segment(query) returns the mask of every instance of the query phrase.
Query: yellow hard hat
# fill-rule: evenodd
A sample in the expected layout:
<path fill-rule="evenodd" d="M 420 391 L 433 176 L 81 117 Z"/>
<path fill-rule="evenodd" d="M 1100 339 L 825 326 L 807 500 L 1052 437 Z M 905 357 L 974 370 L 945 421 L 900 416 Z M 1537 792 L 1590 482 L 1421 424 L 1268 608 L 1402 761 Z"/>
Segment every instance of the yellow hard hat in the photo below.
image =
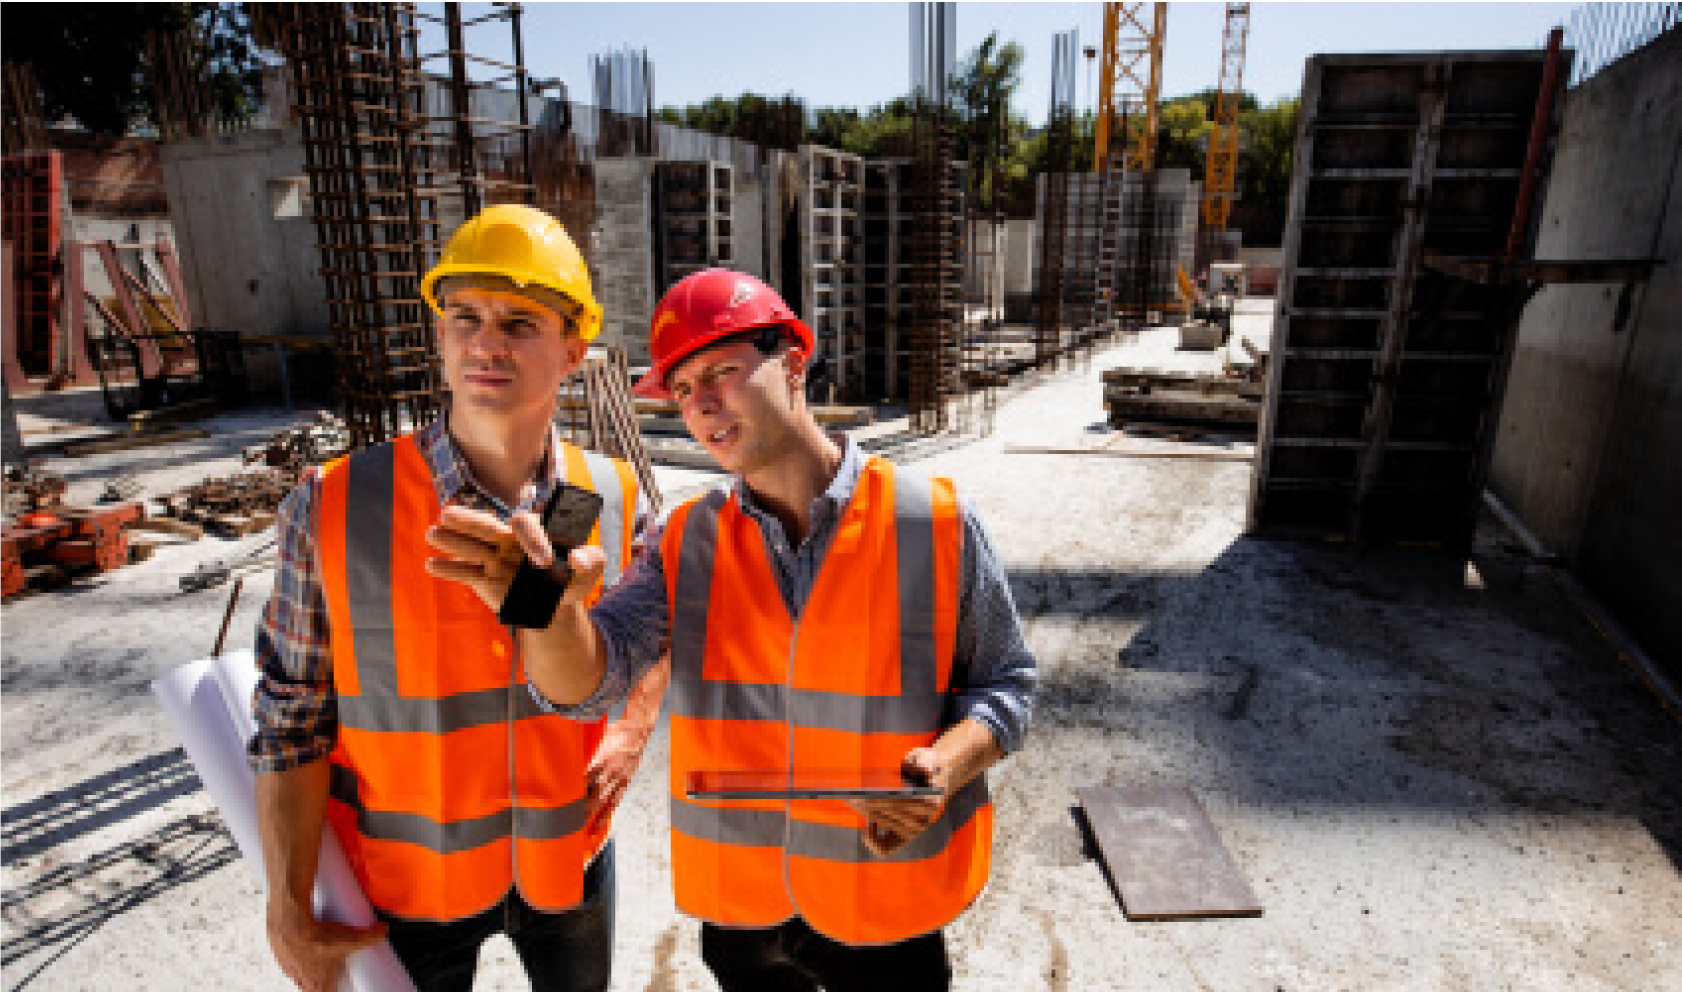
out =
<path fill-rule="evenodd" d="M 517 290 L 533 287 L 549 290 L 575 306 L 575 311 L 562 314 L 573 321 L 581 338 L 591 341 L 600 331 L 603 310 L 595 300 L 584 258 L 561 224 L 543 211 L 524 205 L 502 204 L 488 207 L 462 225 L 451 237 L 438 264 L 425 274 L 420 289 L 427 302 L 441 316 L 443 307 L 435 292 L 441 279 L 468 276 L 497 276 L 508 279 Z"/>

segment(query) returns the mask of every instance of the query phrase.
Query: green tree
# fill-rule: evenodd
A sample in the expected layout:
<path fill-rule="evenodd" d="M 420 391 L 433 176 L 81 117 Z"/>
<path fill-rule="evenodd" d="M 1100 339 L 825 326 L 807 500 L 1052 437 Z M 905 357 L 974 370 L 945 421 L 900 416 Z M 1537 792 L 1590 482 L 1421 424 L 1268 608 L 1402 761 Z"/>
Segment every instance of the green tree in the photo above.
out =
<path fill-rule="evenodd" d="M 1010 161 L 1012 149 L 1026 132 L 1026 123 L 1019 118 L 1012 119 L 1009 109 L 1011 98 L 1021 83 L 1022 48 L 1014 42 L 999 43 L 997 32 L 992 32 L 966 56 L 952 82 L 952 99 L 961 121 L 957 137 L 957 152 L 960 159 L 968 162 L 978 178 L 978 208 L 990 210 L 1005 191 L 991 189 L 994 169 Z"/>
<path fill-rule="evenodd" d="M 1163 102 L 1160 107 L 1155 162 L 1157 168 L 1182 168 L 1190 170 L 1194 178 L 1200 180 L 1204 174 L 1209 135 L 1213 129 L 1212 114 L 1212 96 L 1206 100 L 1203 96 L 1194 95 L 1174 98 Z"/>
<path fill-rule="evenodd" d="M 1282 234 L 1290 192 L 1299 107 L 1299 100 L 1290 97 L 1269 107 L 1259 107 L 1239 115 L 1239 130 L 1245 142 L 1240 153 L 1238 176 L 1238 200 L 1233 219 L 1245 232 L 1247 241 L 1257 244 L 1277 244 Z"/>
<path fill-rule="evenodd" d="M 30 63 L 39 88 L 43 115 L 49 123 L 68 117 L 94 133 L 122 135 L 139 123 L 157 120 L 154 95 L 155 68 L 148 64 L 143 43 L 147 35 L 192 30 L 205 64 L 212 110 L 225 120 L 247 120 L 260 102 L 260 65 L 243 5 L 207 3 L 110 3 L 97 5 L 62 3 L 19 3 L 6 13 L 6 30 L 0 37 L 0 58 L 9 63 Z"/>

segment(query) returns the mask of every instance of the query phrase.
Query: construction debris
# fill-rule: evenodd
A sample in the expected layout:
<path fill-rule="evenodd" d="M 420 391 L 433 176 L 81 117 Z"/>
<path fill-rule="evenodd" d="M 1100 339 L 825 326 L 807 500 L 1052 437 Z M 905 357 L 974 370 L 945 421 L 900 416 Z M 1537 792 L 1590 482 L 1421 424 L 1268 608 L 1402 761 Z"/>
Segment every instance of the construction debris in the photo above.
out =
<path fill-rule="evenodd" d="M 292 486 L 296 484 L 308 467 L 320 464 L 348 453 L 351 441 L 350 433 L 342 419 L 328 411 L 319 411 L 313 422 L 284 430 L 271 437 L 265 444 L 244 449 L 242 453 L 244 464 L 248 466 L 259 464 L 282 472 L 290 477 Z"/>
<path fill-rule="evenodd" d="M 50 508 L 60 504 L 68 484 L 63 476 L 43 470 L 38 463 L 30 462 L 19 465 L 5 465 L 4 470 L 4 514 L 10 517 Z"/>
<path fill-rule="evenodd" d="M 1168 372 L 1150 369 L 1122 367 L 1103 372 L 1104 400 L 1112 425 L 1123 426 L 1139 422 L 1159 424 L 1212 426 L 1253 430 L 1258 422 L 1265 388 L 1263 383 L 1222 373 Z"/>
<path fill-rule="evenodd" d="M 137 499 L 143 491 L 143 486 L 134 476 L 126 474 L 118 474 L 107 481 L 98 501 L 103 504 L 129 501 Z"/>
<path fill-rule="evenodd" d="M 178 582 L 182 592 L 196 592 L 222 584 L 232 578 L 272 567 L 278 562 L 278 540 L 272 536 L 258 542 L 256 546 L 240 554 L 202 563 L 190 573 L 180 576 Z M 222 641 L 219 635 L 218 644 Z"/>
<path fill-rule="evenodd" d="M 230 537 L 246 536 L 273 524 L 276 509 L 295 485 L 295 476 L 283 469 L 264 468 L 222 477 L 212 477 L 159 498 L 166 515 L 199 524 L 212 531 Z"/>
<path fill-rule="evenodd" d="M 0 591 L 8 599 L 31 587 L 49 589 L 88 572 L 107 572 L 128 563 L 129 550 L 126 525 L 145 518 L 144 504 L 129 502 L 86 509 L 72 509 L 61 506 L 24 513 L 0 532 Z"/>

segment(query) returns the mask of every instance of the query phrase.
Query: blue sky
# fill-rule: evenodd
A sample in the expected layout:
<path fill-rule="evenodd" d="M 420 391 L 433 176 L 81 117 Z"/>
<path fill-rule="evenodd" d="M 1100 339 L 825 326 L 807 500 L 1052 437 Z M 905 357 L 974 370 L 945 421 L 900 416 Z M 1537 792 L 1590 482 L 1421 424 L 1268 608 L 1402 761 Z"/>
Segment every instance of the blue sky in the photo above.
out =
<path fill-rule="evenodd" d="M 731 3 L 537 2 L 525 5 L 525 60 L 533 74 L 568 80 L 575 100 L 591 101 L 589 57 L 628 46 L 647 50 L 654 67 L 656 105 L 697 103 L 712 95 L 795 93 L 812 105 L 869 107 L 905 92 L 909 77 L 908 3 Z M 1314 53 L 1539 47 L 1549 28 L 1566 20 L 1577 5 L 1564 3 L 1253 3 L 1244 86 L 1266 102 L 1299 93 L 1304 60 Z M 957 41 L 960 58 L 992 30 L 1024 47 L 1025 61 L 1015 109 L 1038 124 L 1045 116 L 1051 66 L 1051 38 L 1055 32 L 1077 28 L 1082 46 L 1099 45 L 1101 3 L 958 3 Z M 1174 96 L 1215 85 L 1225 4 L 1179 0 L 1168 5 L 1163 96 Z M 468 31 L 469 49 L 494 58 L 505 52 L 506 28 L 489 25 Z M 1083 64 L 1077 87 L 1082 104 L 1090 104 L 1091 70 Z M 464 4 L 469 19 L 489 9 L 487 4 Z"/>

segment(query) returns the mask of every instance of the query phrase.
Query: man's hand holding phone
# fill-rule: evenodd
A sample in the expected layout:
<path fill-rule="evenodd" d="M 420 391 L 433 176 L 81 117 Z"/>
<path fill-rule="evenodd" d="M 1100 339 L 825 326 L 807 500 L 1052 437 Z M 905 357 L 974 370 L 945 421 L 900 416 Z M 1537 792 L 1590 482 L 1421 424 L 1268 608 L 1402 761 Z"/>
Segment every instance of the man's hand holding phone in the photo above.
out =
<path fill-rule="evenodd" d="M 580 605 L 602 576 L 606 557 L 600 548 L 587 542 L 601 504 L 600 497 L 588 490 L 563 484 L 546 505 L 543 519 L 528 511 L 515 512 L 506 524 L 491 513 L 454 505 L 446 506 L 426 536 L 428 543 L 442 554 L 426 560 L 429 574 L 469 586 L 504 622 L 514 626 L 539 628 L 547 626 L 559 604 Z"/>

